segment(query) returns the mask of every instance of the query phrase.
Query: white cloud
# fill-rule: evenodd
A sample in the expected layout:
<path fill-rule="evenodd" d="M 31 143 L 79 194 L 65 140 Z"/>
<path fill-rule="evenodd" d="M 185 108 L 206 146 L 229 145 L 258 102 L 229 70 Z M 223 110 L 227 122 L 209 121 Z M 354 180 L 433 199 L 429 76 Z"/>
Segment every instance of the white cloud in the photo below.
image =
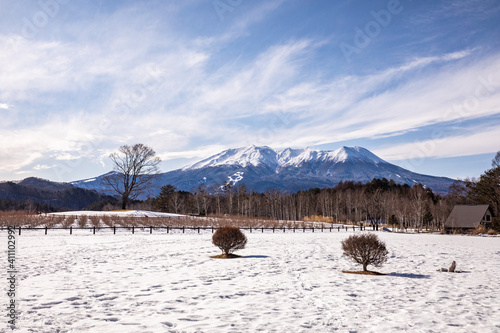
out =
<path fill-rule="evenodd" d="M 181 158 L 188 159 L 197 158 L 202 159 L 202 158 L 216 154 L 228 148 L 228 147 L 220 145 L 210 145 L 208 146 L 202 146 L 192 150 L 174 151 L 167 152 L 159 155 L 160 158 L 164 161 Z"/>
<path fill-rule="evenodd" d="M 37 159 L 42 158 L 54 158 L 54 160 L 68 160 L 68 157 L 77 154 L 79 158 L 95 154 L 95 142 L 96 137 L 92 134 L 92 122 L 89 123 L 85 118 L 77 115 L 73 115 L 70 119 L 61 119 L 54 118 L 49 122 L 32 127 L 27 127 L 13 131 L 4 131 L 0 133 L 0 140 L 2 144 L 0 152 L 0 171 L 16 170 L 21 169 L 30 165 Z"/>
<path fill-rule="evenodd" d="M 306 40 L 299 40 L 272 47 L 264 51 L 250 63 L 240 68 L 224 67 L 209 77 L 207 82 L 201 84 L 200 89 L 201 93 L 195 101 L 193 108 L 210 108 L 221 117 L 221 111 L 225 117 L 235 118 L 263 112 L 260 105 L 289 87 L 300 70 L 302 58 L 311 46 L 310 42 Z"/>
<path fill-rule="evenodd" d="M 3 109 L 8 110 L 11 106 L 8 104 L 4 103 L 0 103 L 0 109 Z"/>
<path fill-rule="evenodd" d="M 38 164 L 33 167 L 33 170 L 39 171 L 40 170 L 44 170 L 51 169 L 58 166 L 56 165 L 44 165 Z"/>
<path fill-rule="evenodd" d="M 279 142 L 285 142 L 288 131 L 290 145 L 316 145 L 339 141 L 392 136 L 396 133 L 406 133 L 422 126 L 471 119 L 499 114 L 500 110 L 498 103 L 500 99 L 500 61 L 497 56 L 470 62 L 452 63 L 448 66 L 421 72 L 422 63 L 428 65 L 433 62 L 416 60 L 407 65 L 403 65 L 395 69 L 389 69 L 380 74 L 364 77 L 348 77 L 333 82 L 327 85 L 317 85 L 313 83 L 297 85 L 277 98 L 278 103 L 268 104 L 268 108 L 275 110 L 286 110 L 303 114 L 304 122 L 300 122 L 291 129 L 276 130 L 273 138 Z M 470 53 L 465 52 L 458 56 L 445 55 L 434 59 L 451 61 Z M 402 78 L 397 85 L 387 86 L 385 82 L 391 82 L 396 78 Z M 401 77 L 401 67 L 406 73 Z M 419 68 L 418 72 L 410 70 Z"/>
<path fill-rule="evenodd" d="M 430 158 L 435 158 L 467 156 L 489 153 L 493 153 L 500 150 L 500 146 L 495 138 L 500 138 L 500 126 L 495 126 L 488 128 L 479 128 L 477 133 L 450 136 L 448 137 L 417 141 L 412 143 L 401 144 L 382 149 L 378 149 L 374 152 L 386 160 L 408 160 L 410 164 L 413 159 L 417 164 L 421 159 Z"/>
<path fill-rule="evenodd" d="M 76 160 L 82 157 L 80 156 L 76 156 L 67 152 L 63 152 L 65 153 L 53 154 L 52 157 L 53 157 L 57 160 L 68 161 L 72 160 Z"/>

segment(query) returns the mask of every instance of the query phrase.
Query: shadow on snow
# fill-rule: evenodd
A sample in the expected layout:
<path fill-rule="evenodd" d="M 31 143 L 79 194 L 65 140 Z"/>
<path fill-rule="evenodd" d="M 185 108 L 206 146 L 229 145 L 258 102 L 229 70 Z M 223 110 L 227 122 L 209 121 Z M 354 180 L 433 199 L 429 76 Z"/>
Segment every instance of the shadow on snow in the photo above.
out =
<path fill-rule="evenodd" d="M 429 279 L 430 277 L 430 275 L 426 275 L 409 273 L 391 273 L 387 275 L 390 276 L 401 277 L 405 278 L 424 279 Z"/>
<path fill-rule="evenodd" d="M 261 255 L 250 255 L 246 256 L 242 256 L 241 258 L 269 258 L 269 256 Z"/>

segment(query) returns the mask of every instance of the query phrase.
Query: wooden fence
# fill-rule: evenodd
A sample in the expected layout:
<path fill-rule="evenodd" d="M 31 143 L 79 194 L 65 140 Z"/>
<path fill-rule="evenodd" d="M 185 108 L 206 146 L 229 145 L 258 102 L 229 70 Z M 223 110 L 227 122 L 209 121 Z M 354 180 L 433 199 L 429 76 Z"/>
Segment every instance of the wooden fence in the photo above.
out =
<path fill-rule="evenodd" d="M 151 235 L 154 230 L 159 231 L 165 231 L 168 233 L 175 230 L 182 230 L 182 234 L 188 230 L 200 232 L 209 230 L 213 233 L 218 227 L 191 227 L 187 226 L 177 227 L 164 226 L 158 227 L 151 226 L 147 227 L 141 226 L 142 227 L 132 226 L 128 227 L 122 226 L 84 227 L 39 227 L 23 227 L 20 226 L 15 228 L 20 236 L 22 231 L 43 230 L 46 236 L 50 230 L 68 230 L 69 234 L 72 235 L 74 230 L 86 230 L 90 231 L 94 234 L 98 231 L 105 229 L 112 229 L 115 235 L 116 231 L 122 229 L 128 229 L 133 235 L 137 231 L 147 232 L 148 230 Z M 261 227 L 254 228 L 250 227 L 240 227 L 241 230 L 246 230 L 250 232 L 259 232 L 264 233 L 264 231 L 272 231 L 273 233 L 280 232 L 301 232 L 305 233 L 306 231 L 315 232 L 331 232 L 335 231 L 339 232 L 342 230 L 346 232 L 350 230 L 354 231 L 358 230 L 366 230 L 366 227 L 342 225 L 338 226 L 331 226 L 327 227 L 323 226 L 319 227 Z M 0 230 L 7 230 L 8 227 L 2 226 Z"/>

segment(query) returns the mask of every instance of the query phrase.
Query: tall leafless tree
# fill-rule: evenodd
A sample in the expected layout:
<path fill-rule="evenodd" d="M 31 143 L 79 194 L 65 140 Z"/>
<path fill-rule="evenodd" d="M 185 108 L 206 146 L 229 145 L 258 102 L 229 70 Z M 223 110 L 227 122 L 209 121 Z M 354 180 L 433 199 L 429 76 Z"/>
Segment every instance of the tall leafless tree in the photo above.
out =
<path fill-rule="evenodd" d="M 147 190 L 151 185 L 155 178 L 159 176 L 160 170 L 158 166 L 161 161 L 156 155 L 155 151 L 151 148 L 142 144 L 136 144 L 132 146 L 125 145 L 120 147 L 118 152 L 111 154 L 110 157 L 114 164 L 114 172 L 110 173 L 104 177 L 104 183 L 110 187 L 111 189 L 122 197 L 122 209 L 126 209 L 128 203 L 130 199 L 134 199 Z"/>

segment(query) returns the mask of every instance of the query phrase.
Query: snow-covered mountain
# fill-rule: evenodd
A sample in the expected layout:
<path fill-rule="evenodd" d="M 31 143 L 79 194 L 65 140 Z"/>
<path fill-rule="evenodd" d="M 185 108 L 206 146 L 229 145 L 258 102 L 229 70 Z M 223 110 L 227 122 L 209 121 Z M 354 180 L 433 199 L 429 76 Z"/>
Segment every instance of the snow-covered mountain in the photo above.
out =
<path fill-rule="evenodd" d="M 187 166 L 182 169 L 184 171 L 199 169 L 207 167 L 214 167 L 236 165 L 244 168 L 251 165 L 255 167 L 264 167 L 274 169 L 278 172 L 288 167 L 302 167 L 312 162 L 317 163 L 343 163 L 348 160 L 353 161 L 377 163 L 387 163 L 366 149 L 359 147 L 343 147 L 333 151 L 320 151 L 309 148 L 301 149 L 293 149 L 289 148 L 276 151 L 266 146 L 262 147 L 251 146 L 237 149 L 229 149 L 203 160 Z"/>
<path fill-rule="evenodd" d="M 161 174 L 151 191 L 149 195 L 156 195 L 162 186 L 168 184 L 175 186 L 178 190 L 193 191 L 203 184 L 208 187 L 218 187 L 230 181 L 233 185 L 245 184 L 247 189 L 263 192 L 269 189 L 279 189 L 293 192 L 306 189 L 332 187 L 342 181 L 368 182 L 375 178 L 382 178 L 391 179 L 398 183 L 412 185 L 416 183 L 421 183 L 439 193 L 446 193 L 454 179 L 424 175 L 412 172 L 385 161 L 363 147 L 344 147 L 331 151 L 314 150 L 309 148 L 275 150 L 266 146 L 250 146 L 236 149 L 229 149 L 200 161 L 176 170 Z M 103 175 L 95 178 L 72 182 L 74 186 L 102 191 L 104 186 L 101 182 Z"/>

